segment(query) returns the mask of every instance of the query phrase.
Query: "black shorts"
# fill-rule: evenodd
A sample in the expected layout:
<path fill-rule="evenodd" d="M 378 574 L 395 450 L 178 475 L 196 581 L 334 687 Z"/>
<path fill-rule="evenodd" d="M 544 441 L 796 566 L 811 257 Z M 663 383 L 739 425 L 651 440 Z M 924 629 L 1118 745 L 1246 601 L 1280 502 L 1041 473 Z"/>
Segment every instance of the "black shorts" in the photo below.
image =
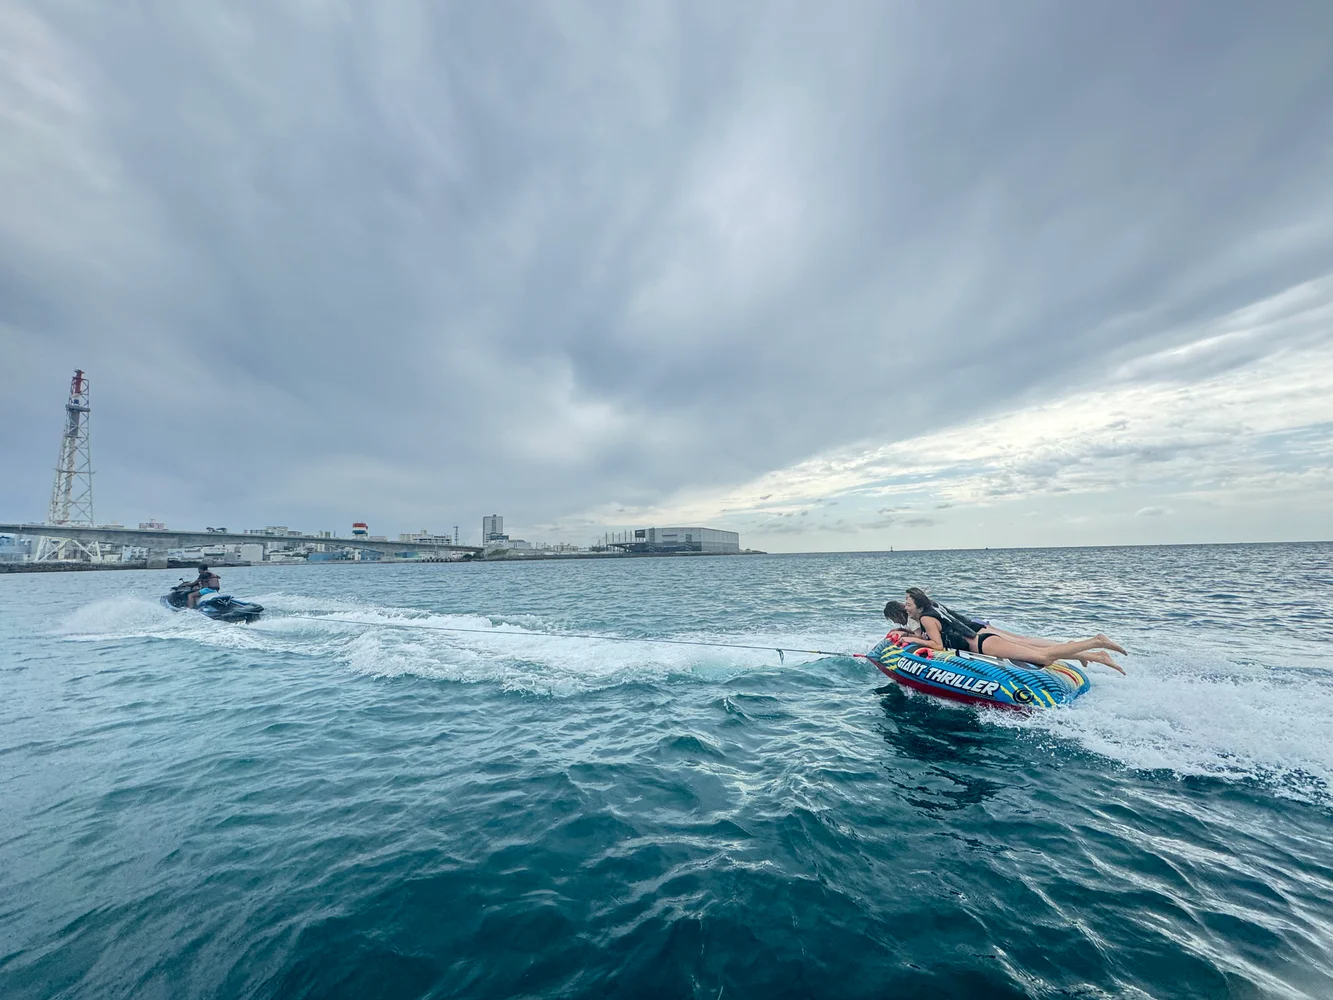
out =
<path fill-rule="evenodd" d="M 979 632 L 976 637 L 977 647 L 977 651 L 980 653 L 984 653 L 984 644 L 987 639 L 998 637 L 996 632 Z"/>

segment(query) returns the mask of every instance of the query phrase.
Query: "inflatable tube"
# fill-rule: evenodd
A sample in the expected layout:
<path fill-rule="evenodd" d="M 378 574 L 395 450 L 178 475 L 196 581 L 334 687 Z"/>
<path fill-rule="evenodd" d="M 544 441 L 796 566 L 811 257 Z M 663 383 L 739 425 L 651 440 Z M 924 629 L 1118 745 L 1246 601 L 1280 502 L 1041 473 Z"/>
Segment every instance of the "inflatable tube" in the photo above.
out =
<path fill-rule="evenodd" d="M 891 679 L 905 686 L 937 696 L 967 703 L 1022 710 L 1067 704 L 1089 689 L 1090 681 L 1083 669 L 1062 661 L 1047 667 L 1019 664 L 969 652 L 948 651 L 942 652 L 921 645 L 893 631 L 867 654 L 867 658 Z"/>

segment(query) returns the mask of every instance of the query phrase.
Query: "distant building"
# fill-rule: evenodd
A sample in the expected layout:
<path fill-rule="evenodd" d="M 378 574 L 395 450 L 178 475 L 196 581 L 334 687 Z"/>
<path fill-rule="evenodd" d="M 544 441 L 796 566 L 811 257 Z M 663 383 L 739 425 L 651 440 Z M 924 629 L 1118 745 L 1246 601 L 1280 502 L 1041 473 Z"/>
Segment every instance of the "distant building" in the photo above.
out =
<path fill-rule="evenodd" d="M 609 543 L 614 547 L 630 552 L 693 552 L 723 554 L 740 554 L 739 533 L 699 526 L 635 529 L 632 540 Z"/>
<path fill-rule="evenodd" d="M 22 538 L 0 534 L 0 562 L 21 562 L 30 560 L 33 553 L 33 542 L 31 538 Z"/>
<path fill-rule="evenodd" d="M 503 516 L 495 514 L 482 517 L 482 545 L 495 541 L 505 541 L 509 538 L 504 533 Z"/>
<path fill-rule="evenodd" d="M 454 537 L 447 534 L 443 535 L 433 534 L 424 528 L 419 533 L 401 533 L 397 541 L 423 544 L 450 545 L 454 544 Z"/>
<path fill-rule="evenodd" d="M 352 538 L 366 538 L 369 534 L 368 525 L 364 522 L 354 522 L 352 526 Z"/>
<path fill-rule="evenodd" d="M 509 539 L 507 535 L 501 538 L 489 541 L 483 546 L 484 552 L 488 554 L 501 551 L 534 551 L 534 546 L 526 540 L 518 539 Z"/>

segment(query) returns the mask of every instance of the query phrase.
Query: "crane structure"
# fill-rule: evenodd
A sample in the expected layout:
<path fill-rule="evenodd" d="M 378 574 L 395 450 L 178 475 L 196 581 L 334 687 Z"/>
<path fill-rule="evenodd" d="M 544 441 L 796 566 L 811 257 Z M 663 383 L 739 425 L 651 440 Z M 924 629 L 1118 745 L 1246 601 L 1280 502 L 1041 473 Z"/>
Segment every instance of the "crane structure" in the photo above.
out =
<path fill-rule="evenodd" d="M 71 380 L 60 447 L 46 523 L 53 526 L 94 527 L 92 475 L 89 428 L 89 381 L 82 370 L 76 370 Z M 35 561 L 91 561 L 100 557 L 99 543 L 43 536 L 39 545 Z"/>

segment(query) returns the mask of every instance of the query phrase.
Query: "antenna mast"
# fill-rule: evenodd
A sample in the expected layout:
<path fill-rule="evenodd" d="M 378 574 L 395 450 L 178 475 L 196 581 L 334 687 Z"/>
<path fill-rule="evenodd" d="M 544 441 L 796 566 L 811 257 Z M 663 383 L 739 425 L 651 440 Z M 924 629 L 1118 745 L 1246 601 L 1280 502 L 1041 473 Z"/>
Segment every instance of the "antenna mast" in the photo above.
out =
<path fill-rule="evenodd" d="M 66 415 L 47 518 L 47 524 L 58 526 L 94 526 L 93 502 L 89 428 L 89 381 L 82 370 L 76 370 L 71 380 L 69 396 L 65 407 Z M 90 560 L 101 557 L 98 543 L 84 544 L 73 540 L 42 537 L 36 561 Z"/>

